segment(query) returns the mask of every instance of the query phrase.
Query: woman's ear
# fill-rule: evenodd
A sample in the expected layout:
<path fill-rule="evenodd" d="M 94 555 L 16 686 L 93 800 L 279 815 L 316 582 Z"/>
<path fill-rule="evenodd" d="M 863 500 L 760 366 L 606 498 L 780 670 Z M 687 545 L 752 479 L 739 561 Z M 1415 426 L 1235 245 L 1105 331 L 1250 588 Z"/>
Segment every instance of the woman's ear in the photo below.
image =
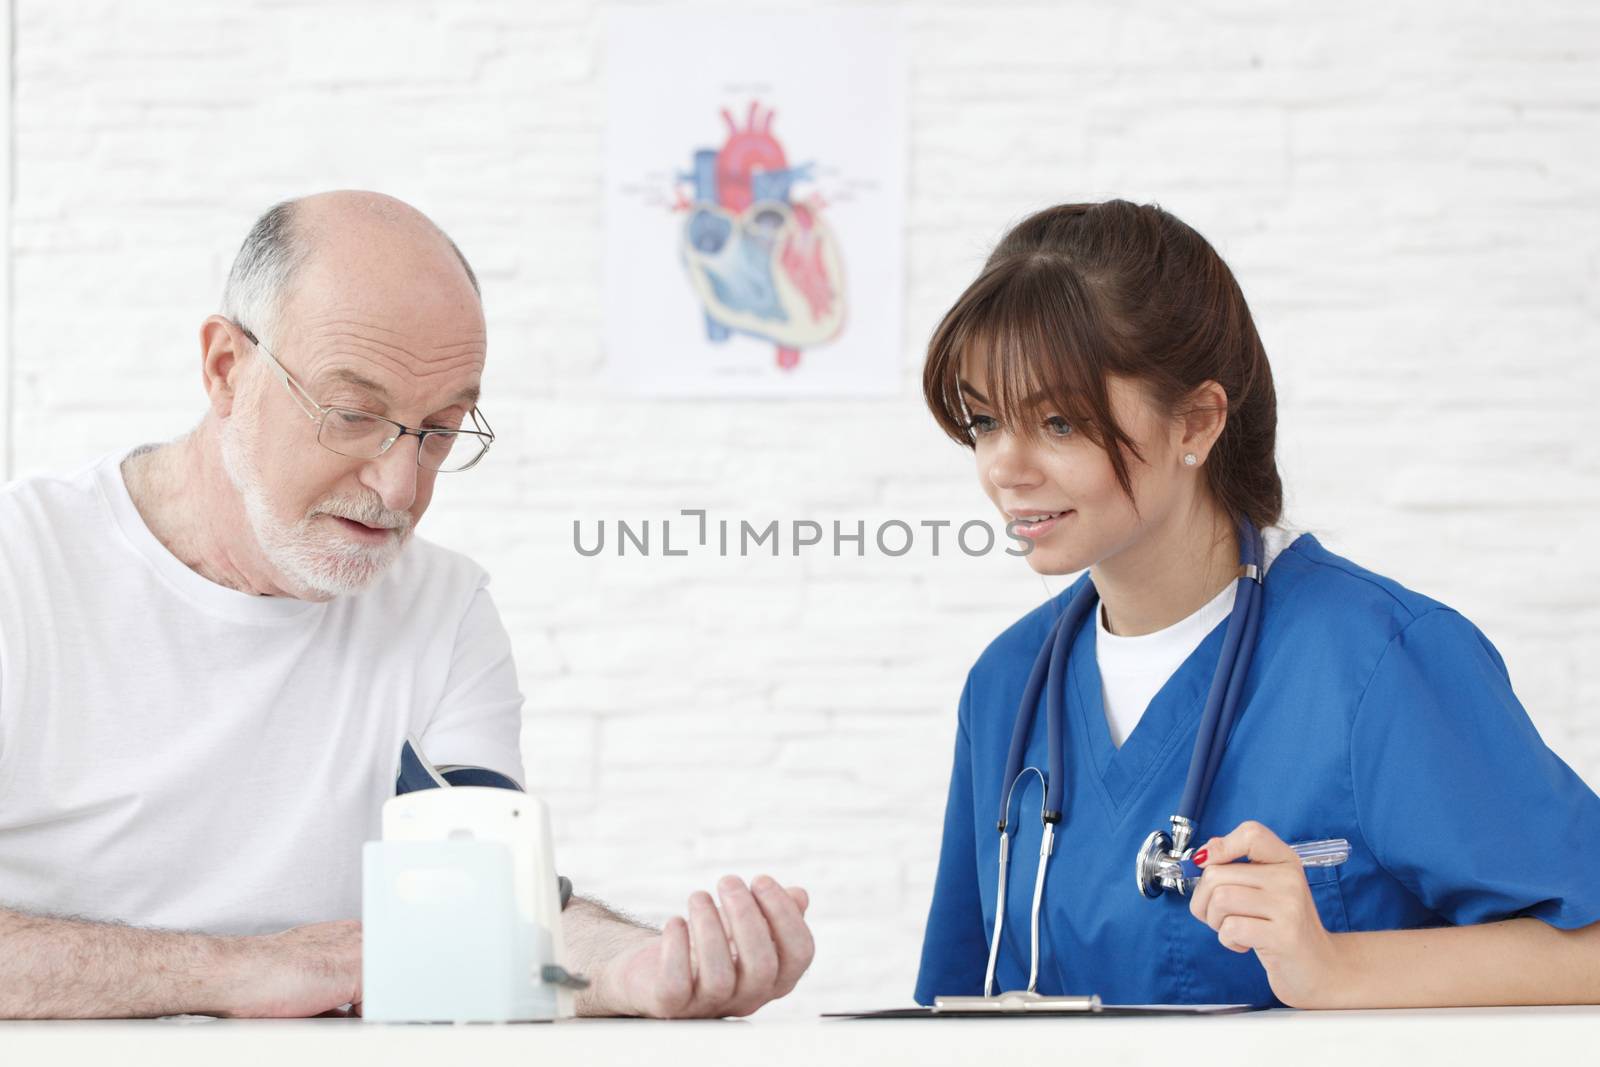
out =
<path fill-rule="evenodd" d="M 1177 428 L 1181 436 L 1178 450 L 1180 455 L 1192 453 L 1198 457 L 1198 465 L 1203 465 L 1226 424 L 1228 407 L 1228 394 L 1218 382 L 1207 380 L 1190 393 L 1181 411 Z"/>
<path fill-rule="evenodd" d="M 226 317 L 214 315 L 207 318 L 202 325 L 200 335 L 202 350 L 202 382 L 213 413 L 220 418 L 230 415 L 240 368 L 238 358 L 243 346 L 248 343 L 241 329 Z"/>

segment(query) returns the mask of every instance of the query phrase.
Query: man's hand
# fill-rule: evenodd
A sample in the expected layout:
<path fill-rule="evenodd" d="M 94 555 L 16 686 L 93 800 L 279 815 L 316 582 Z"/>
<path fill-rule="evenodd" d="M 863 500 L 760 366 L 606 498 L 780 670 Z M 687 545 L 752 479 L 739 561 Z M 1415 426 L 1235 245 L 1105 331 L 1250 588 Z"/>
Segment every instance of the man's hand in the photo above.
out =
<path fill-rule="evenodd" d="M 803 888 L 785 888 L 768 876 L 757 877 L 749 887 L 737 877 L 726 876 L 719 882 L 720 910 L 709 894 L 698 891 L 688 899 L 687 917 L 672 917 L 658 935 L 629 945 L 599 968 L 592 1011 L 669 1018 L 702 1018 L 747 1015 L 792 990 L 813 959 L 815 943 L 803 917 L 810 899 Z"/>
<path fill-rule="evenodd" d="M 1204 871 L 1189 905 L 1192 914 L 1216 931 L 1221 945 L 1240 954 L 1254 949 L 1275 995 L 1289 1006 L 1307 1006 L 1331 984 L 1342 962 L 1335 936 L 1324 928 L 1310 891 L 1301 860 L 1291 848 L 1262 824 L 1247 820 L 1226 836 L 1210 839 L 1192 858 Z M 1249 863 L 1232 862 L 1245 857 Z"/>
<path fill-rule="evenodd" d="M 217 1013 L 227 1016 L 258 1018 L 310 1017 L 351 1004 L 359 1014 L 362 978 L 362 926 L 356 921 L 332 921 L 297 927 L 275 934 L 227 939 L 223 951 L 222 999 Z"/>

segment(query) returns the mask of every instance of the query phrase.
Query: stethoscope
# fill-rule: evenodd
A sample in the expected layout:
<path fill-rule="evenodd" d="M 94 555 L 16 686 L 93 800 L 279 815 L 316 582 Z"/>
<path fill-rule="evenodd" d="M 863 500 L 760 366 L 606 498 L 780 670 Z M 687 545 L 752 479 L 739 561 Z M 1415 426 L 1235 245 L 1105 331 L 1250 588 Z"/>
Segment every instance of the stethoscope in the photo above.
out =
<path fill-rule="evenodd" d="M 1031 669 L 1015 721 L 1002 788 L 998 827 L 1000 838 L 996 914 L 983 994 L 991 996 L 1005 914 L 1012 798 L 1017 782 L 1027 773 L 1040 776 L 1044 792 L 1041 813 L 1043 829 L 1032 903 L 1030 970 L 1027 992 L 1036 995 L 1039 955 L 1039 920 L 1046 870 L 1053 847 L 1055 824 L 1060 821 L 1065 780 L 1063 737 L 1066 664 L 1073 639 L 1099 598 L 1092 582 L 1086 579 L 1054 624 Z M 1264 551 L 1260 532 L 1246 519 L 1240 519 L 1238 533 L 1240 564 L 1236 593 L 1217 666 L 1199 726 L 1184 789 L 1176 813 L 1170 817 L 1171 831 L 1155 830 L 1146 837 L 1136 856 L 1135 882 L 1142 896 L 1153 899 L 1170 890 L 1183 896 L 1193 884 L 1193 867 L 1185 868 L 1194 834 L 1235 719 L 1259 624 Z M 1046 701 L 1048 776 L 1022 763 L 1042 691 Z"/>

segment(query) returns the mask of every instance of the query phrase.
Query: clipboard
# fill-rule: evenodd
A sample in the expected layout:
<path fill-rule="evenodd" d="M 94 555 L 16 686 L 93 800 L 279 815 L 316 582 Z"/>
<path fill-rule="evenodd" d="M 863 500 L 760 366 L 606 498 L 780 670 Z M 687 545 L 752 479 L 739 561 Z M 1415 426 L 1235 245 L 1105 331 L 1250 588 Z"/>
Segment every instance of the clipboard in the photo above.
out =
<path fill-rule="evenodd" d="M 1098 995 L 1074 996 L 1042 996 L 1018 991 L 994 996 L 958 996 L 936 997 L 934 1005 L 861 1012 L 824 1013 L 822 1018 L 859 1019 L 977 1018 L 1048 1018 L 1114 1016 L 1211 1015 L 1234 1014 L 1262 1010 L 1262 1006 L 1243 1004 L 1138 1004 L 1105 1005 Z"/>

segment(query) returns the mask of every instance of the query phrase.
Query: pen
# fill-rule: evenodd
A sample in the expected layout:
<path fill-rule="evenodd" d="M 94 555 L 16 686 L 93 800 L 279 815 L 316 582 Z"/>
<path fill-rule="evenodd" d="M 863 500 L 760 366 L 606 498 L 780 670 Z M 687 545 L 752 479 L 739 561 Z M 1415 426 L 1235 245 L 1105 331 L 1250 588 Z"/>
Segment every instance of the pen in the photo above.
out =
<path fill-rule="evenodd" d="M 1340 866 L 1348 859 L 1350 851 L 1348 840 L 1339 838 L 1317 840 L 1297 843 L 1290 846 L 1300 858 L 1304 867 Z M 1188 856 L 1180 862 L 1182 877 L 1187 881 L 1198 880 L 1204 870 L 1193 863 Z M 1243 860 L 1233 862 L 1249 862 Z"/>

